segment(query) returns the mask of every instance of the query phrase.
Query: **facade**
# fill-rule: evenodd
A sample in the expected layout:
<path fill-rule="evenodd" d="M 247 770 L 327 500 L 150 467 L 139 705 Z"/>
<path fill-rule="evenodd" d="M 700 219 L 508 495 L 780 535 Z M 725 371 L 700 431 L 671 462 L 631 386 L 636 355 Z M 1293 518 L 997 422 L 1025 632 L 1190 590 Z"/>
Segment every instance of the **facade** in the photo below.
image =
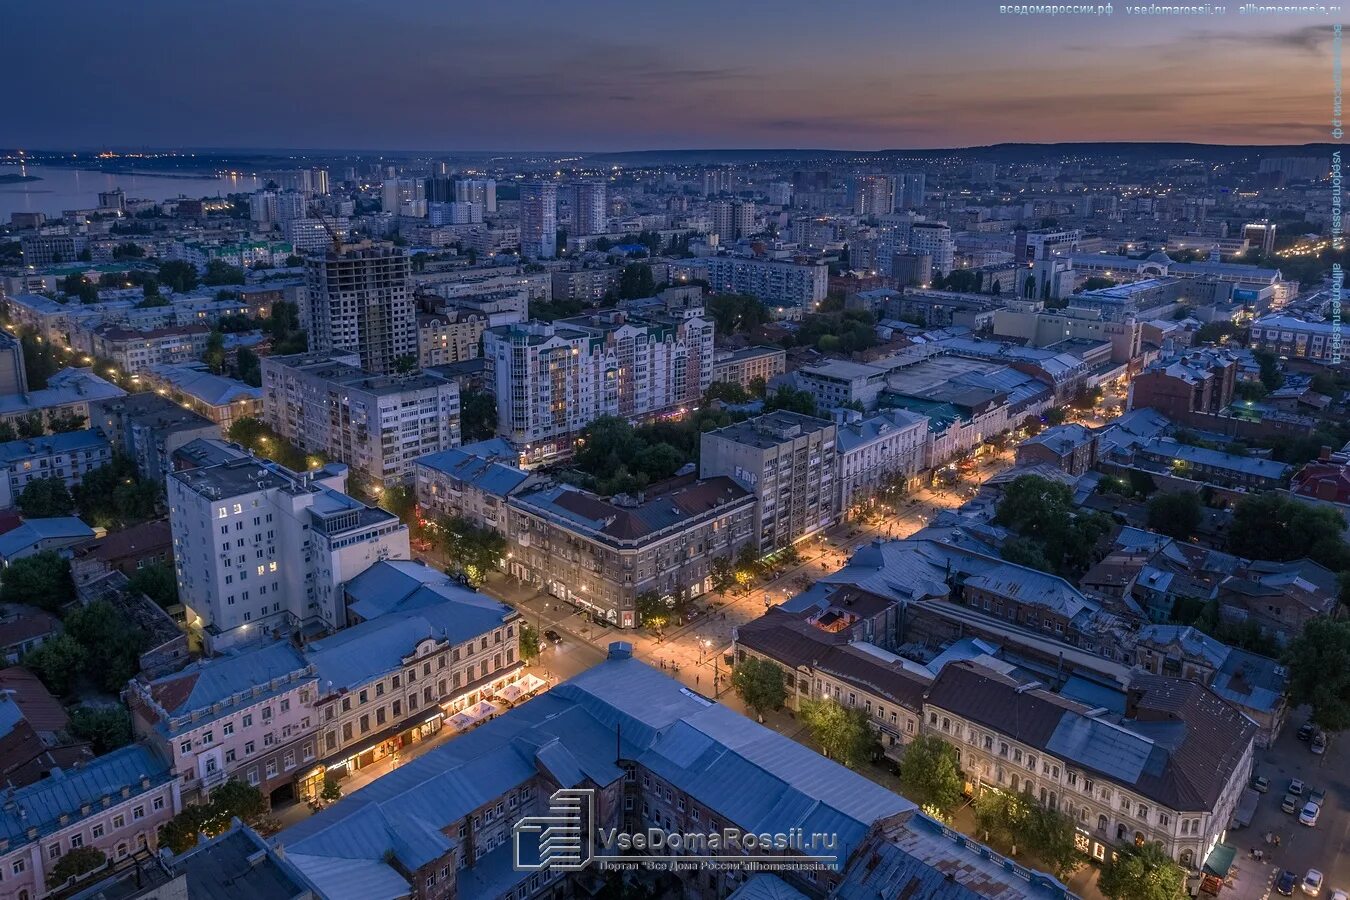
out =
<path fill-rule="evenodd" d="M 175 472 L 167 480 L 177 582 L 186 606 L 188 627 L 202 633 L 209 645 L 227 646 L 268 631 L 334 630 L 344 622 L 341 585 L 369 566 L 384 559 L 406 559 L 409 555 L 408 530 L 393 514 L 363 504 L 344 494 L 347 467 L 335 463 L 301 475 L 234 450 L 227 461 Z"/>
<path fill-rule="evenodd" d="M 1236 383 L 1238 366 L 1236 358 L 1230 352 L 1202 348 L 1186 351 L 1179 356 L 1159 360 L 1132 379 L 1129 390 L 1129 409 L 1151 408 L 1177 422 L 1187 422 L 1195 414 L 1216 415 L 1232 403 Z"/>
<path fill-rule="evenodd" d="M 262 390 L 235 379 L 211 373 L 204 363 L 188 363 L 156 366 L 142 376 L 148 385 L 159 394 L 211 421 L 225 433 L 240 418 L 261 418 L 263 413 Z"/>
<path fill-rule="evenodd" d="M 697 403 L 711 382 L 713 371 L 713 322 L 698 315 L 675 319 L 630 319 L 619 311 L 607 315 L 491 328 L 484 334 L 484 354 L 494 366 L 498 415 L 498 432 L 533 461 L 570 454 L 573 438 L 597 417 L 611 415 L 632 419 L 647 418 Z"/>
<path fill-rule="evenodd" d="M 522 255 L 529 259 L 551 259 L 556 256 L 557 234 L 557 184 L 544 182 L 535 182 L 522 185 L 520 189 L 520 243 Z"/>
<path fill-rule="evenodd" d="M 865 500 L 878 489 L 897 484 L 909 487 L 916 484 L 926 461 L 929 424 L 928 417 L 900 409 L 891 409 L 867 418 L 852 412 L 837 427 L 837 446 L 839 499 L 838 510 L 846 513 L 857 502 Z"/>
<path fill-rule="evenodd" d="M 507 568 L 519 580 L 539 585 L 554 596 L 626 629 L 638 626 L 637 597 L 652 593 L 671 605 L 698 597 L 712 589 L 712 562 L 723 557 L 729 561 L 752 539 L 755 503 L 750 493 L 730 478 L 714 477 L 701 481 L 689 481 L 652 496 L 602 498 L 568 485 L 556 484 L 516 493 L 507 500 L 510 522 L 507 533 L 511 548 Z"/>
<path fill-rule="evenodd" d="M 756 547 L 763 553 L 779 550 L 833 524 L 837 519 L 837 434 L 834 422 L 780 410 L 703 434 L 700 457 L 700 478 L 727 476 L 755 495 L 757 503 L 752 532 Z"/>
<path fill-rule="evenodd" d="M 199 359 L 206 348 L 206 341 L 212 330 L 204 325 L 187 325 L 139 331 L 115 325 L 101 325 L 94 329 L 90 343 L 93 355 L 112 361 L 119 371 L 139 375 L 151 367 L 169 363 L 179 363 Z"/>
<path fill-rule="evenodd" d="M 1309 321 L 1292 315 L 1276 314 L 1260 318 L 1251 323 L 1250 344 L 1252 349 L 1261 349 L 1291 358 L 1307 359 L 1325 363 L 1335 363 L 1341 360 L 1344 354 L 1344 343 L 1340 335 L 1340 325 L 1330 320 Z"/>
<path fill-rule="evenodd" d="M 90 404 L 90 423 L 110 440 L 115 451 L 125 454 L 133 459 L 141 476 L 156 482 L 162 482 L 172 468 L 172 457 L 177 450 L 195 439 L 218 439 L 222 433 L 216 423 L 154 392 L 143 392 Z"/>
<path fill-rule="evenodd" d="M 950 228 L 947 224 L 938 222 L 914 222 L 910 228 L 909 245 L 909 252 L 913 254 L 928 255 L 931 259 L 931 269 L 934 275 L 944 277 L 950 273 L 954 266 L 955 247 Z"/>
<path fill-rule="evenodd" d="M 1 333 L 0 338 L 0 395 L 28 393 L 28 386 L 21 342 L 10 333 Z"/>
<path fill-rule="evenodd" d="M 575 186 L 573 213 L 573 226 L 577 235 L 605 234 L 608 230 L 608 205 L 607 184 L 602 181 L 578 182 Z"/>
<path fill-rule="evenodd" d="M 333 250 L 306 257 L 306 282 L 309 311 L 311 349 L 318 351 L 339 351 L 359 354 L 361 368 L 379 375 L 395 372 L 406 359 L 415 363 L 417 351 L 415 307 L 411 288 L 409 259 L 399 247 L 367 243 L 344 246 L 340 253 Z"/>
<path fill-rule="evenodd" d="M 357 368 L 355 354 L 323 352 L 263 358 L 264 421 L 285 439 L 306 452 L 321 452 L 350 466 L 366 483 L 385 488 L 410 481 L 414 459 L 459 445 L 459 387 L 453 382 L 423 374 L 377 376 Z"/>
<path fill-rule="evenodd" d="M 1097 454 L 1096 435 L 1090 429 L 1075 423 L 1050 428 L 1018 444 L 1015 449 L 1016 465 L 1023 466 L 1046 464 L 1058 468 L 1073 476 L 1082 475 L 1095 465 Z"/>
<path fill-rule="evenodd" d="M 1239 800 L 1251 777 L 1257 725 L 1198 682 L 1139 674 L 1131 681 L 1123 711 L 1094 708 L 1048 691 L 1035 682 L 1024 683 L 973 662 L 961 661 L 944 665 L 924 699 L 924 729 L 958 747 L 967 778 L 977 793 L 985 787 L 1024 792 L 1076 822 L 1078 846 L 1101 861 L 1118 846 L 1159 841 L 1167 855 L 1186 868 L 1198 869 L 1227 832 Z"/>
<path fill-rule="evenodd" d="M 710 289 L 713 293 L 739 293 L 754 296 L 775 312 L 777 318 L 796 319 L 813 311 L 828 293 L 828 267 L 823 263 L 802 263 L 780 260 L 767 260 L 725 256 L 709 257 L 705 262 Z"/>
<path fill-rule="evenodd" d="M 312 708 L 320 688 L 315 669 L 288 640 L 249 647 L 237 653 L 198 661 L 178 672 L 153 680 L 137 678 L 128 683 L 127 696 L 135 735 L 168 761 L 185 801 L 205 802 L 211 791 L 233 778 L 257 787 L 267 797 L 283 797 L 302 767 L 316 759 L 315 712 Z"/>
<path fill-rule="evenodd" d="M 713 382 L 727 382 L 736 384 L 747 390 L 755 380 L 761 380 L 766 386 L 774 378 L 785 373 L 786 351 L 780 348 L 767 346 L 756 346 L 734 351 L 718 353 L 713 364 Z"/>
<path fill-rule="evenodd" d="M 894 176 L 884 175 L 859 175 L 854 178 L 852 186 L 852 195 L 853 213 L 858 216 L 869 217 L 891 214 L 894 210 L 896 187 Z"/>
<path fill-rule="evenodd" d="M 92 428 L 0 443 L 0 508 L 14 507 L 25 487 L 33 480 L 48 478 L 60 479 L 68 489 L 79 484 L 83 475 L 110 462 L 113 450 L 109 442 L 98 430 Z"/>
<path fill-rule="evenodd" d="M 881 368 L 846 360 L 828 359 L 815 365 L 802 367 L 794 371 L 791 376 L 797 387 L 811 394 L 819 409 L 825 410 L 848 406 L 863 412 L 875 409 L 878 397 L 886 385 L 886 371 Z"/>
<path fill-rule="evenodd" d="M 423 517 L 434 520 L 441 518 L 466 518 L 480 527 L 491 528 L 507 536 L 508 515 L 505 502 L 511 495 L 541 480 L 539 476 L 532 476 L 506 461 L 498 461 L 457 448 L 417 458 L 415 462 L 415 490 L 418 508 Z"/>
<path fill-rule="evenodd" d="M 417 315 L 417 333 L 418 363 L 421 368 L 450 364 L 480 357 L 481 337 L 488 325 L 488 316 L 469 311 L 452 309 L 441 313 L 422 313 Z"/>

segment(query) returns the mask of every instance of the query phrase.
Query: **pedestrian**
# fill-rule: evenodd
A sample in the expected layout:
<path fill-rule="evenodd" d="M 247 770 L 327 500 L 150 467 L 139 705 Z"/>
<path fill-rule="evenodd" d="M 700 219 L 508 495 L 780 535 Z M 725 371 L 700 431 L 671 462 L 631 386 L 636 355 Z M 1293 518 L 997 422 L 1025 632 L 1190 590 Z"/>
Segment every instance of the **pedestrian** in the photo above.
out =
<path fill-rule="evenodd" d="M 1277 834 L 1274 839 L 1274 843 L 1276 847 L 1279 847 L 1281 843 L 1281 837 Z"/>
<path fill-rule="evenodd" d="M 700 676 L 696 674 L 696 686 L 698 686 L 700 682 Z"/>

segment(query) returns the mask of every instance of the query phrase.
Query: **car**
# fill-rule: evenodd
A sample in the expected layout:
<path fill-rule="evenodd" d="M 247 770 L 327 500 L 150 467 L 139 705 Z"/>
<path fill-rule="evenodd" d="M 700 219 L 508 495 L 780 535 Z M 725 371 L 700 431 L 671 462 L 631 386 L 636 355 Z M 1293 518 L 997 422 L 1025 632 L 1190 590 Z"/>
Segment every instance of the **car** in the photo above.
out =
<path fill-rule="evenodd" d="M 1309 741 L 1315 731 L 1315 727 L 1310 720 L 1301 725 L 1297 733 L 1297 739 L 1301 741 Z"/>
<path fill-rule="evenodd" d="M 544 632 L 544 637 L 556 646 L 562 644 L 562 639 L 560 635 L 557 631 L 551 629 Z"/>
<path fill-rule="evenodd" d="M 1309 800 L 1319 806 L 1324 805 L 1325 797 L 1326 794 L 1325 789 L 1319 788 L 1311 790 L 1309 794 Z"/>
<path fill-rule="evenodd" d="M 1298 796 L 1302 796 L 1306 788 L 1305 784 L 1300 779 L 1294 778 L 1296 779 L 1291 779 L 1288 790 L 1288 793 Z"/>
<path fill-rule="evenodd" d="M 1316 826 L 1320 813 L 1320 808 L 1316 803 L 1308 802 L 1303 808 L 1299 815 L 1299 819 L 1300 823 L 1306 826 L 1312 827 Z"/>
<path fill-rule="evenodd" d="M 1326 748 L 1327 742 L 1324 732 L 1317 732 L 1310 741 L 1310 749 L 1312 753 L 1319 755 L 1323 754 Z"/>
<path fill-rule="evenodd" d="M 1295 794 L 1289 793 L 1284 796 L 1281 805 L 1281 809 L 1287 813 L 1294 813 L 1298 811 L 1299 807 L 1299 799 Z"/>
<path fill-rule="evenodd" d="M 1337 889 L 1332 892 L 1329 900 L 1350 900 L 1350 898 L 1344 890 Z"/>
<path fill-rule="evenodd" d="M 1301 887 L 1304 894 L 1315 897 L 1319 895 L 1323 884 L 1323 875 L 1318 869 L 1309 869 L 1301 883 Z"/>
<path fill-rule="evenodd" d="M 1298 881 L 1296 873 L 1291 870 L 1284 870 L 1277 879 L 1275 885 L 1275 890 L 1283 896 L 1292 896 L 1295 887 Z"/>
<path fill-rule="evenodd" d="M 1270 783 L 1268 777 L 1257 775 L 1251 780 L 1251 788 L 1262 794 L 1269 792 Z"/>

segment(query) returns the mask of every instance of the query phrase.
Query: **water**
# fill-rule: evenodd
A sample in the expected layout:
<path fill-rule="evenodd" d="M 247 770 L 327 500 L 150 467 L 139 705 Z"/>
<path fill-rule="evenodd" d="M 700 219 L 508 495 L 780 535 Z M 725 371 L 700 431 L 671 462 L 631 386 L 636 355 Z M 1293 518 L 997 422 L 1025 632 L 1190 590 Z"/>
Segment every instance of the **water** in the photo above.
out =
<path fill-rule="evenodd" d="M 59 217 L 66 209 L 90 209 L 98 206 L 98 192 L 122 188 L 128 199 L 144 199 L 158 201 L 184 196 L 191 198 L 212 197 L 233 193 L 254 191 L 261 187 L 258 179 L 252 176 L 214 177 L 169 177 L 141 174 L 112 174 L 97 171 L 37 166 L 28 166 L 22 170 L 13 166 L 0 168 L 0 175 L 25 174 L 38 177 L 43 180 L 0 184 L 0 222 L 8 223 L 11 212 L 44 212 L 50 218 Z"/>

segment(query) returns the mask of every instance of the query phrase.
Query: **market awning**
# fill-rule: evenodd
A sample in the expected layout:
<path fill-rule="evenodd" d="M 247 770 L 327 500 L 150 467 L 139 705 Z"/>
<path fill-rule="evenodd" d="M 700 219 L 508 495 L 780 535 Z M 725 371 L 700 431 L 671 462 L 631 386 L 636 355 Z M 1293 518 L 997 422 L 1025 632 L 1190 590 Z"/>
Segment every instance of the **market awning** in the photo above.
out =
<path fill-rule="evenodd" d="M 1213 848 L 1206 859 L 1203 868 L 1204 873 L 1215 877 L 1227 879 L 1236 857 L 1237 848 L 1231 845 L 1220 843 Z"/>

